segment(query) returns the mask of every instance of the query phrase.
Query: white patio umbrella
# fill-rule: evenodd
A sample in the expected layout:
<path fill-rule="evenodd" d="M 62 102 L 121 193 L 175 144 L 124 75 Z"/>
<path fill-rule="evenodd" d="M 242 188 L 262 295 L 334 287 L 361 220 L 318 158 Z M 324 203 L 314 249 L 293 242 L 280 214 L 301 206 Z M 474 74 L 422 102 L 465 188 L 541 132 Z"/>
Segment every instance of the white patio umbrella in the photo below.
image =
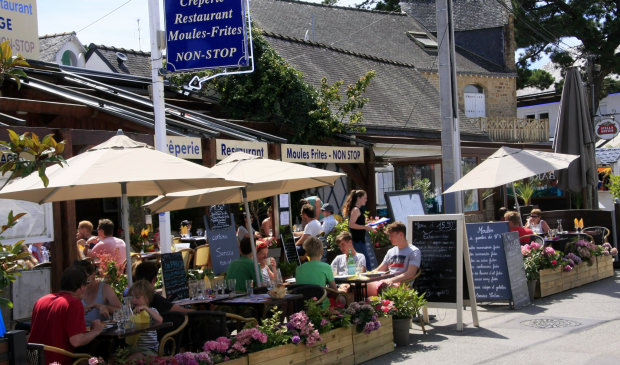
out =
<path fill-rule="evenodd" d="M 492 188 L 533 176 L 538 174 L 567 168 L 572 161 L 580 156 L 539 151 L 533 150 L 517 149 L 506 147 L 501 147 L 485 160 L 460 179 L 443 193 L 445 194 L 457 191 L 488 188 Z"/>
<path fill-rule="evenodd" d="M 122 218 L 128 259 L 130 255 L 128 209 L 129 211 L 127 196 L 153 196 L 191 189 L 222 186 L 238 185 L 241 183 L 228 181 L 208 168 L 161 152 L 144 143 L 135 141 L 126 136 L 119 130 L 118 134 L 107 141 L 92 148 L 83 153 L 68 159 L 65 166 L 54 165 L 45 170 L 50 183 L 46 188 L 36 173 L 10 182 L 0 191 L 0 198 L 30 201 L 40 203 L 84 199 L 115 197 L 122 197 Z M 130 265 L 126 265 L 130 286 L 132 281 Z"/>
<path fill-rule="evenodd" d="M 246 183 L 245 187 L 204 189 L 174 193 L 159 197 L 145 204 L 154 212 L 168 211 L 224 203 L 244 203 L 245 211 L 249 212 L 248 200 L 255 200 L 293 191 L 303 190 L 328 185 L 333 185 L 338 178 L 345 176 L 345 174 L 298 164 L 263 158 L 241 152 L 235 152 L 214 166 L 211 170 L 227 179 Z M 251 231 L 251 223 L 249 215 L 246 215 L 246 225 L 249 233 Z M 252 247 L 255 263 L 256 261 L 256 251 L 253 243 Z M 258 281 L 260 276 L 256 267 Z M 254 238 L 250 235 L 252 242 Z"/>

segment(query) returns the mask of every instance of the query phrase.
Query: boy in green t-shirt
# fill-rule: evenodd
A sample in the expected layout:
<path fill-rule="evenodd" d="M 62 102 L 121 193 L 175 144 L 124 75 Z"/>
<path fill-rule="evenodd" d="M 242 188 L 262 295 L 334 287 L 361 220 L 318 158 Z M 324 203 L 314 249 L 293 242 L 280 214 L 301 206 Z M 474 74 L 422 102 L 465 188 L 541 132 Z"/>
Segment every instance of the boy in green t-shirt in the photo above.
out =
<path fill-rule="evenodd" d="M 304 242 L 303 247 L 310 258 L 310 260 L 297 268 L 295 277 L 297 284 L 310 284 L 322 286 L 328 285 L 332 289 L 337 290 L 332 271 L 331 266 L 324 262 L 320 261 L 323 253 L 323 247 L 321 241 L 315 237 L 310 237 Z"/>

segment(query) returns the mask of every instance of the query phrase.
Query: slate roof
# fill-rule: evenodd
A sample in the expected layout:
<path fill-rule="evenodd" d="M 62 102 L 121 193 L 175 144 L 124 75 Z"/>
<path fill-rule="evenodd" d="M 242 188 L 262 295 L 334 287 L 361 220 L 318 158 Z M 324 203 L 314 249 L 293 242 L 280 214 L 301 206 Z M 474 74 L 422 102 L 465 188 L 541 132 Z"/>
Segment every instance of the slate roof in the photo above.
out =
<path fill-rule="evenodd" d="M 63 46 L 77 36 L 75 32 L 66 33 L 62 33 L 49 35 L 40 36 L 39 39 L 40 56 L 39 59 L 41 61 L 55 63 L 56 61 L 56 56 L 62 46 Z"/>
<path fill-rule="evenodd" d="M 620 159 L 620 148 L 596 148 L 596 158 L 598 163 L 605 164 L 612 164 L 616 162 Z"/>
<path fill-rule="evenodd" d="M 406 31 L 426 32 L 425 28 L 417 21 L 404 13 L 373 11 L 293 1 L 269 0 L 250 0 L 251 17 L 255 24 L 265 31 L 302 40 L 307 39 L 353 52 L 413 65 L 420 71 L 438 72 L 438 58 L 436 49 L 424 49 L 407 36 Z M 507 72 L 504 66 L 493 63 L 462 49 L 457 49 L 456 61 L 459 73 L 486 75 L 506 76 Z M 435 39 L 431 34 L 430 38 Z"/>
<path fill-rule="evenodd" d="M 507 23 L 509 10 L 499 2 L 504 0 L 453 0 L 453 13 L 454 27 L 455 31 L 462 31 L 502 27 Z M 401 10 L 418 20 L 422 24 L 431 32 L 436 33 L 436 4 L 435 0 L 405 0 L 400 3 Z M 512 9 L 511 1 L 505 1 L 506 6 L 510 9 Z"/>
<path fill-rule="evenodd" d="M 137 51 L 129 49 L 112 47 L 113 46 L 96 45 L 91 43 L 88 47 L 88 51 L 86 55 L 87 62 L 93 54 L 97 54 L 107 64 L 111 71 L 115 73 L 130 74 L 136 76 L 151 77 L 150 62 L 150 52 Z M 128 56 L 126 61 L 120 61 L 117 55 L 118 51 Z"/>
<path fill-rule="evenodd" d="M 313 42 L 283 37 L 272 33 L 263 33 L 268 42 L 291 66 L 303 73 L 305 80 L 316 87 L 320 84 L 321 78 L 326 76 L 330 83 L 344 79 L 345 85 L 352 84 L 370 70 L 375 70 L 377 74 L 364 94 L 371 101 L 363 107 L 364 120 L 361 124 L 367 128 L 367 133 L 388 135 L 417 136 L 430 133 L 437 139 L 441 129 L 440 123 L 438 90 L 411 65 L 386 61 Z M 473 125 L 462 123 L 462 132 L 469 135 L 485 136 L 486 135 Z"/>

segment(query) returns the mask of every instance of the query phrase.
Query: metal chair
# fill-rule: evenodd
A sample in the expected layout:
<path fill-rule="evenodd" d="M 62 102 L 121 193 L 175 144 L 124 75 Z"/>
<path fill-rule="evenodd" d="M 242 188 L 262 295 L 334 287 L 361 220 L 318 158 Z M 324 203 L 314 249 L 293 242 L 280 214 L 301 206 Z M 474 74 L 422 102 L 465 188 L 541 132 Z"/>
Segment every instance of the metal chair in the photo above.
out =
<path fill-rule="evenodd" d="M 45 358 L 44 345 L 32 343 L 27 343 L 27 365 L 46 365 Z"/>
<path fill-rule="evenodd" d="M 56 353 L 73 359 L 72 365 L 88 364 L 88 360 L 92 357 L 90 354 L 82 353 L 73 353 L 63 349 L 56 347 L 48 345 L 29 343 L 28 346 L 30 348 L 37 349 L 38 352 L 39 346 L 43 346 L 44 351 Z"/>
<path fill-rule="evenodd" d="M 234 329 L 240 328 L 238 325 L 255 327 L 258 323 L 255 318 L 247 318 L 234 314 L 221 311 L 200 310 L 186 313 L 190 323 L 185 328 L 183 337 L 184 341 L 184 346 L 186 351 L 201 351 L 203 346 L 206 341 L 214 340 L 220 337 L 228 337 L 231 331 L 229 325 Z"/>
<path fill-rule="evenodd" d="M 209 265 L 210 251 L 210 247 L 207 245 L 201 245 L 196 248 L 194 254 L 194 267 L 197 268 L 207 268 L 211 265 Z"/>
<path fill-rule="evenodd" d="M 173 326 L 172 329 L 168 328 L 159 330 L 157 331 L 159 342 L 159 356 L 169 356 L 174 355 L 179 352 L 180 346 L 182 342 L 183 331 L 189 322 L 188 317 L 185 313 L 170 311 L 162 315 L 164 322 L 172 322 Z"/>
<path fill-rule="evenodd" d="M 327 288 L 318 285 L 308 284 L 296 284 L 287 286 L 288 291 L 294 294 L 302 294 L 304 301 L 314 298 L 316 298 L 319 303 L 323 302 L 327 296 Z"/>
<path fill-rule="evenodd" d="M 546 245 L 545 244 L 545 242 L 544 237 L 537 234 L 528 234 L 530 235 L 525 235 L 520 237 L 519 239 L 522 240 L 526 238 L 529 238 L 529 243 L 534 242 L 538 243 L 542 246 Z M 521 244 L 523 244 L 523 241 L 521 241 Z"/>
<path fill-rule="evenodd" d="M 602 244 L 608 242 L 609 242 L 610 231 L 607 227 L 601 226 L 590 226 L 592 227 L 587 227 L 582 230 L 584 233 L 593 232 L 601 232 L 602 240 L 602 242 L 595 242 L 598 244 Z"/>

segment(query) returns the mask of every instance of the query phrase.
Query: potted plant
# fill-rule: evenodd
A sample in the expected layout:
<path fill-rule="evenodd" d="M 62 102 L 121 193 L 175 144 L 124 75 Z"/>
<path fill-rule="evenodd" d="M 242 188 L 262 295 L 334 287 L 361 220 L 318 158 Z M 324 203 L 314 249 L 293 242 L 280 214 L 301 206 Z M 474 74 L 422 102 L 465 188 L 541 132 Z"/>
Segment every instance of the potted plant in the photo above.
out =
<path fill-rule="evenodd" d="M 535 192 L 535 186 L 528 182 L 523 182 L 521 181 L 514 184 L 515 188 L 515 192 L 517 197 L 523 200 L 524 204 L 524 206 L 529 206 L 533 195 Z"/>
<path fill-rule="evenodd" d="M 282 261 L 280 264 L 280 269 L 282 277 L 283 280 L 294 277 L 298 265 L 294 262 L 290 262 Z"/>
<path fill-rule="evenodd" d="M 418 316 L 421 308 L 426 305 L 425 293 L 420 294 L 404 282 L 397 286 L 390 286 L 386 288 L 381 292 L 380 297 L 393 302 L 393 308 L 390 312 L 393 318 L 393 329 L 394 341 L 397 346 L 404 346 L 409 344 L 409 332 L 411 321 L 414 316 Z"/>

